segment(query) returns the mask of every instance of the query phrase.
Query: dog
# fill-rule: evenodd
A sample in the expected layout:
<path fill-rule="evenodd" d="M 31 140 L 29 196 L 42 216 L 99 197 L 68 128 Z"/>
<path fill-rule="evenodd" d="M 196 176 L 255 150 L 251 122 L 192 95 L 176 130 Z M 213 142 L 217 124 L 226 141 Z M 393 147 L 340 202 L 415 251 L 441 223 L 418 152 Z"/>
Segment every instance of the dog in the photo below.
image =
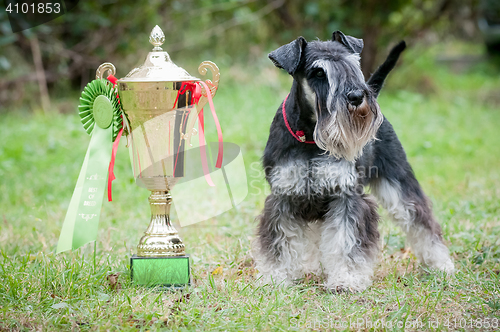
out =
<path fill-rule="evenodd" d="M 301 279 L 305 274 L 312 273 L 323 277 L 325 287 L 333 291 L 361 291 L 370 286 L 379 246 L 377 203 L 373 195 L 406 234 L 408 242 L 419 261 L 429 267 L 452 274 L 455 267 L 443 242 L 441 227 L 434 218 L 430 202 L 417 181 L 401 144 L 391 124 L 381 113 L 377 98 L 387 75 L 393 68 L 406 45 L 403 41 L 394 47 L 385 61 L 366 83 L 360 67 L 360 56 L 363 46 L 363 40 L 335 31 L 330 41 L 307 41 L 301 37 L 271 52 L 268 56 L 276 66 L 287 71 L 293 78 L 292 89 L 279 108 L 273 120 L 262 160 L 266 178 L 271 190 L 262 213 L 258 218 L 257 236 L 252 245 L 252 252 L 262 283 L 289 284 Z M 363 192 L 366 186 L 370 187 L 373 196 Z"/>

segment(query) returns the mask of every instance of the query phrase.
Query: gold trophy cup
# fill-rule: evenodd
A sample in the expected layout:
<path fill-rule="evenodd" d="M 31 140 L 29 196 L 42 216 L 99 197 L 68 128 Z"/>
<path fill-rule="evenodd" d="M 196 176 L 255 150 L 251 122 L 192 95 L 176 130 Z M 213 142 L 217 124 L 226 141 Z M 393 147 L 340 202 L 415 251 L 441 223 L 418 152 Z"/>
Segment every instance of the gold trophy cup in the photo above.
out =
<path fill-rule="evenodd" d="M 151 191 L 149 199 L 151 210 L 151 221 L 137 247 L 137 254 L 131 257 L 131 272 L 133 282 L 140 285 L 154 286 L 161 285 L 165 286 L 182 287 L 190 283 L 189 257 L 185 252 L 185 247 L 177 231 L 172 225 L 169 214 L 172 199 L 170 193 L 171 188 L 184 176 L 185 150 L 190 143 L 191 137 L 198 133 L 194 128 L 199 112 L 208 101 L 207 94 L 215 95 L 219 81 L 219 69 L 214 63 L 207 61 L 201 63 L 198 70 L 201 75 L 205 75 L 209 68 L 212 73 L 213 82 L 206 80 L 209 90 L 202 88 L 201 97 L 197 102 L 193 102 L 193 91 L 187 88 L 201 80 L 192 76 L 172 62 L 168 53 L 161 48 L 165 38 L 161 29 L 156 25 L 150 34 L 150 42 L 154 47 L 148 55 L 143 65 L 130 71 L 125 77 L 117 81 L 120 101 L 126 118 L 124 124 L 132 167 L 136 184 Z M 110 63 L 103 63 L 97 71 L 97 78 L 107 77 L 115 74 L 115 67 Z"/>

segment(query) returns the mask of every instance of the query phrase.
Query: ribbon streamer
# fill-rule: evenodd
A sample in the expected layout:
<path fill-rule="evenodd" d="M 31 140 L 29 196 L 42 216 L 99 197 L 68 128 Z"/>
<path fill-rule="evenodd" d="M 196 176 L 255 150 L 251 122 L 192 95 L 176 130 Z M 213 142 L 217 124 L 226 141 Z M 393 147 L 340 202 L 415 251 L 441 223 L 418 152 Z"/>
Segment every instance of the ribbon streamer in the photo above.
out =
<path fill-rule="evenodd" d="M 207 97 L 217 130 L 219 147 L 218 145 L 218 154 L 215 167 L 221 169 L 223 157 L 223 139 L 222 132 L 213 102 L 211 92 L 206 82 L 200 81 L 198 82 L 183 82 L 179 90 L 175 101 L 174 102 L 174 108 L 177 103 L 180 95 L 184 94 L 190 91 L 191 95 L 190 105 L 197 105 L 202 95 L 201 87 L 204 87 L 207 94 Z M 204 134 L 205 129 L 204 126 L 204 111 L 202 107 L 198 114 L 199 145 L 202 165 L 204 176 L 209 186 L 215 186 L 210 176 L 210 172 L 208 168 Z M 174 174 L 176 168 L 179 151 L 176 156 L 176 160 L 174 166 Z"/>
<path fill-rule="evenodd" d="M 105 129 L 95 126 L 87 152 L 65 218 L 59 239 L 57 249 L 57 253 L 72 249 L 76 249 L 96 239 L 98 226 L 103 199 L 104 191 L 98 188 L 104 188 L 106 180 L 105 176 L 111 155 L 111 150 L 113 129 L 111 126 Z"/>
<path fill-rule="evenodd" d="M 216 164 L 215 168 L 221 168 L 222 164 L 223 156 L 223 139 L 221 127 L 217 116 L 215 110 L 212 97 L 211 92 L 206 83 L 202 81 L 198 82 L 197 83 L 202 85 L 207 93 L 207 96 L 210 108 L 213 116 L 217 131 L 218 137 L 218 155 Z"/>
<path fill-rule="evenodd" d="M 116 178 L 114 174 L 115 159 L 119 142 L 123 132 L 123 119 L 124 115 L 122 112 L 121 116 L 122 120 L 121 128 L 117 135 L 112 148 L 111 160 L 109 164 L 108 173 L 108 201 L 112 201 L 112 183 Z M 113 75 L 109 75 L 106 79 L 113 84 L 113 88 L 116 88 L 117 83 L 118 79 Z M 118 100 L 118 104 L 120 104 L 120 100 L 119 98 L 118 91 L 116 91 L 116 96 Z"/>
<path fill-rule="evenodd" d="M 108 201 L 112 201 L 112 183 L 116 178 L 114 174 L 114 171 L 115 159 L 119 142 L 123 132 L 124 128 L 122 127 L 119 132 L 117 137 L 113 144 L 112 148 L 111 159 L 108 170 Z"/>
<path fill-rule="evenodd" d="M 66 250 L 79 248 L 89 242 L 96 240 L 103 198 L 107 179 L 108 183 L 108 199 L 111 200 L 111 181 L 115 178 L 113 173 L 114 161 L 119 140 L 123 132 L 123 120 L 116 89 L 107 81 L 100 78 L 89 83 L 85 88 L 80 98 L 79 114 L 84 128 L 91 137 L 89 145 L 65 218 L 59 239 L 57 250 L 58 253 Z"/>

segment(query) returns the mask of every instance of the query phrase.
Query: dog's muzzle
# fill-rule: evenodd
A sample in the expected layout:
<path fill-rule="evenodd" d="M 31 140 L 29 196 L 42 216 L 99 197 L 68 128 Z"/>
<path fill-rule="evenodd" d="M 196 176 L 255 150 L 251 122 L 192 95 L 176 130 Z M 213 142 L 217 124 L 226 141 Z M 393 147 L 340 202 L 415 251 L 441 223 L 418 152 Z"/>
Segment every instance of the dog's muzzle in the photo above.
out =
<path fill-rule="evenodd" d="M 354 92 L 348 95 L 348 102 L 346 106 L 342 107 L 334 107 L 332 112 L 327 114 L 320 114 L 317 121 L 314 133 L 314 139 L 318 147 L 328 152 L 335 157 L 353 161 L 360 157 L 364 146 L 375 137 L 377 131 L 383 121 L 383 117 L 376 101 L 369 103 L 365 95 Z"/>

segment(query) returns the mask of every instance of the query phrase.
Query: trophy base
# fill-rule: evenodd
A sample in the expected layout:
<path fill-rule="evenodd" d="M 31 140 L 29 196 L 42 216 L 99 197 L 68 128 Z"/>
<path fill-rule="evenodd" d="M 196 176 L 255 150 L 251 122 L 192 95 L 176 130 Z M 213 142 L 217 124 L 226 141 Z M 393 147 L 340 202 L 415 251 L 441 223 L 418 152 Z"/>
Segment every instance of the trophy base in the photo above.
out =
<path fill-rule="evenodd" d="M 143 286 L 152 287 L 159 286 L 173 288 L 183 288 L 190 285 L 190 276 L 189 255 L 164 257 L 140 257 L 134 254 L 130 259 L 131 275 L 132 283 Z"/>

